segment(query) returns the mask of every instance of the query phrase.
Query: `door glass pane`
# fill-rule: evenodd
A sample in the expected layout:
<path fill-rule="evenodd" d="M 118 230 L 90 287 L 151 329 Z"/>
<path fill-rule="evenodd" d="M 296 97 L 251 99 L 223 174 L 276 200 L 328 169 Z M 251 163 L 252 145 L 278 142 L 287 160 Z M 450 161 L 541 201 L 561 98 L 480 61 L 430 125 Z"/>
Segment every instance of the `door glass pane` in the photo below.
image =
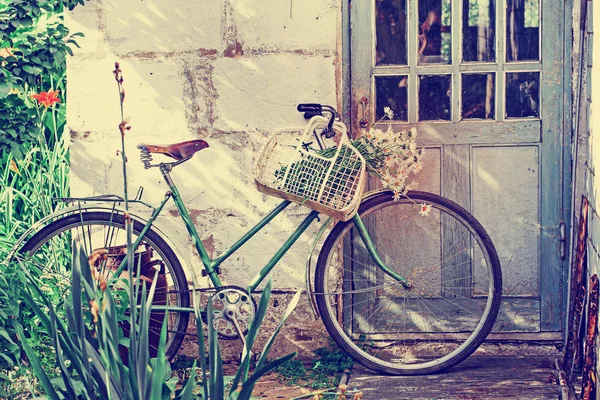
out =
<path fill-rule="evenodd" d="M 476 61 L 485 62 L 491 62 L 495 61 L 495 0 L 463 0 L 463 61 L 470 62 Z"/>
<path fill-rule="evenodd" d="M 539 117 L 539 72 L 520 72 L 516 73 L 506 73 L 506 116 L 510 118 Z"/>
<path fill-rule="evenodd" d="M 376 95 L 376 120 L 378 121 L 385 117 L 384 108 L 386 107 L 390 107 L 394 114 L 394 120 L 407 121 L 407 76 L 387 76 L 385 77 L 375 77 Z"/>
<path fill-rule="evenodd" d="M 419 121 L 436 120 L 450 120 L 451 116 L 450 109 L 451 89 L 450 91 L 451 75 L 423 75 L 419 77 Z"/>
<path fill-rule="evenodd" d="M 406 41 L 407 35 L 406 0 L 377 0 L 376 5 L 376 65 L 403 65 L 407 64 L 407 50 Z"/>
<path fill-rule="evenodd" d="M 490 73 L 488 74 L 466 74 L 462 75 L 462 119 L 494 119 L 494 74 Z"/>
<path fill-rule="evenodd" d="M 418 56 L 419 64 L 438 63 L 446 64 L 451 62 L 451 4 L 450 0 L 418 0 L 419 27 L 418 44 Z"/>
<path fill-rule="evenodd" d="M 507 0 L 507 4 L 506 8 L 507 12 L 506 18 L 507 30 L 506 47 L 507 61 L 516 61 L 539 60 L 540 8 L 539 0 Z"/>

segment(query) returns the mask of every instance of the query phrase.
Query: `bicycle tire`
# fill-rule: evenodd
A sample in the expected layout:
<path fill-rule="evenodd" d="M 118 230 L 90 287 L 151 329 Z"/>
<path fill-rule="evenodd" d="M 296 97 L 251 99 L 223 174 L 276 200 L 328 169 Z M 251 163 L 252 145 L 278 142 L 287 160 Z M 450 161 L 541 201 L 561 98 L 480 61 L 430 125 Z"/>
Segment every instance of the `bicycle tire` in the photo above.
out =
<path fill-rule="evenodd" d="M 20 254 L 25 254 L 43 244 L 56 235 L 77 224 L 86 223 L 104 225 L 112 224 L 120 229 L 124 229 L 124 217 L 120 214 L 105 212 L 86 212 L 67 216 L 54 221 L 39 231 L 26 242 L 20 250 Z M 150 242 L 154 247 L 162 252 L 162 256 L 169 262 L 172 274 L 176 282 L 179 307 L 190 307 L 189 289 L 185 273 L 175 253 L 170 247 L 151 227 L 144 236 L 144 241 Z M 165 351 L 168 360 L 173 360 L 185 336 L 189 320 L 189 313 L 180 311 L 174 334 L 167 344 Z M 135 220 L 133 226 L 133 234 L 139 234 L 145 225 Z"/>
<path fill-rule="evenodd" d="M 479 322 L 476 332 L 473 332 L 460 351 L 448 358 L 425 363 L 421 366 L 392 365 L 388 363 L 370 356 L 353 342 L 342 326 L 345 322 L 338 322 L 334 311 L 328 305 L 328 299 L 326 286 L 329 262 L 341 237 L 351 228 L 352 220 L 338 223 L 327 237 L 318 258 L 315 275 L 315 291 L 318 309 L 326 329 L 337 345 L 357 362 L 368 368 L 384 374 L 397 375 L 418 375 L 439 373 L 460 363 L 473 353 L 485 339 L 493 327 L 501 305 L 502 289 L 502 277 L 500 263 L 496 250 L 489 236 L 481 224 L 466 210 L 457 204 L 443 197 L 430 193 L 413 191 L 408 193 L 405 199 L 410 199 L 411 202 L 431 204 L 451 210 L 458 215 L 476 232 L 489 256 L 490 264 L 490 293 L 489 310 Z M 369 211 L 386 204 L 394 202 L 392 191 L 386 191 L 368 198 L 359 207 L 359 215 L 368 215 Z M 340 306 L 336 305 L 339 311 Z"/>

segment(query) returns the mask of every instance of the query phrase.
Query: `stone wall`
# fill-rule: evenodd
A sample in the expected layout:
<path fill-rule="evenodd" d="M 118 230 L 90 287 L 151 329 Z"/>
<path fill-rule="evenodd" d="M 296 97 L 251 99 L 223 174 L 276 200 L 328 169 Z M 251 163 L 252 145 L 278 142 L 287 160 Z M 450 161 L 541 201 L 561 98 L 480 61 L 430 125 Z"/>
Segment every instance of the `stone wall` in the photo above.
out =
<path fill-rule="evenodd" d="M 198 138 L 205 139 L 211 146 L 174 171 L 173 175 L 208 250 L 212 256 L 218 255 L 277 204 L 277 199 L 269 198 L 255 191 L 251 170 L 257 155 L 274 129 L 303 125 L 304 120 L 295 110 L 297 103 L 310 101 L 341 105 L 341 0 L 269 1 L 265 0 L 93 0 L 66 16 L 72 32 L 81 31 L 86 36 L 77 42 L 82 46 L 68 62 L 68 124 L 71 133 L 72 195 L 79 196 L 122 192 L 121 160 L 116 153 L 120 145 L 118 127 L 120 119 L 117 89 L 112 73 L 114 62 L 119 60 L 124 75 L 126 95 L 125 113 L 133 127 L 126 137 L 130 183 L 129 190 L 134 193 L 141 184 L 145 187 L 144 200 L 156 205 L 167 190 L 157 169 L 144 170 L 135 147 L 139 143 L 168 144 Z M 223 279 L 226 284 L 245 285 L 293 230 L 307 210 L 294 206 L 223 265 Z M 316 224 L 294 246 L 273 274 L 274 286 L 281 289 L 302 287 L 309 239 L 317 228 Z M 191 268 L 187 274 L 200 272 L 199 261 L 174 205 L 170 203 L 157 224 L 174 241 Z"/>

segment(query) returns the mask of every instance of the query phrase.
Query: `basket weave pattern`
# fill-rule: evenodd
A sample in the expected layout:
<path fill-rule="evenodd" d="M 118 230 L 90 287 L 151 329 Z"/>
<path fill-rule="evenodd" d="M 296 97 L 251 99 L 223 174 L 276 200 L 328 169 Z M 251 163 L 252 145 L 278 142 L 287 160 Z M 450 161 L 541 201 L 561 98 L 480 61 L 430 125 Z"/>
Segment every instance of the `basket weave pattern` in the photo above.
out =
<path fill-rule="evenodd" d="M 304 205 L 337 219 L 345 221 L 351 218 L 357 210 L 364 190 L 365 174 L 365 161 L 358 151 L 349 142 L 344 124 L 338 123 L 334 124 L 337 141 L 325 140 L 330 147 L 320 151 L 312 132 L 321 130 L 327 120 L 322 117 L 314 117 L 306 128 L 282 130 L 274 134 L 265 147 L 255 167 L 255 179 L 258 190 L 269 195 L 290 200 Z"/>

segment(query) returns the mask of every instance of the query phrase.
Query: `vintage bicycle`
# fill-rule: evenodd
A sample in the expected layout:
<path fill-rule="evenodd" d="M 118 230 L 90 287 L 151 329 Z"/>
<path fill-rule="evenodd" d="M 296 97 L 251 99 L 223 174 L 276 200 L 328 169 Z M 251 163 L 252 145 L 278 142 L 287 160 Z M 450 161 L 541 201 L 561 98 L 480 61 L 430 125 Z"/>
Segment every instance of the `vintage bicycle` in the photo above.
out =
<path fill-rule="evenodd" d="M 457 364 L 474 352 L 492 329 L 500 308 L 502 287 L 500 262 L 492 241 L 480 223 L 464 208 L 437 194 L 413 191 L 397 200 L 389 190 L 374 190 L 364 194 L 365 185 L 370 185 L 363 158 L 351 143 L 334 107 L 317 104 L 299 104 L 298 110 L 311 120 L 303 130 L 285 130 L 272 135 L 257 164 L 255 174 L 257 190 L 284 199 L 229 248 L 212 260 L 203 244 L 170 173 L 209 145 L 203 139 L 163 146 L 143 144 L 138 146 L 145 169 L 158 168 L 168 188 L 163 200 L 154 208 L 142 200 L 142 187 L 132 203 L 149 208 L 150 216 L 146 218 L 134 213 L 126 215 L 122 207 L 123 199 L 115 195 L 60 199 L 70 205 L 32 226 L 16 244 L 9 258 L 33 263 L 42 270 L 69 277 L 72 242 L 79 243 L 89 255 L 99 251 L 108 254 L 105 269 L 118 276 L 126 269 L 125 218 L 133 218 L 134 267 L 142 280 L 157 280 L 150 329 L 154 333 L 159 332 L 164 320 L 168 325 L 167 357 L 175 356 L 186 334 L 190 314 L 195 310 L 190 304 L 190 292 L 195 291 L 207 292 L 213 307 L 214 327 L 223 338 L 242 338 L 257 309 L 252 295 L 294 243 L 321 214 L 331 217 L 325 224 L 330 230 L 320 249 L 314 273 L 314 286 L 308 285 L 309 298 L 314 301 L 327 331 L 340 348 L 364 366 L 385 374 L 422 374 L 437 373 Z M 311 209 L 296 229 L 246 287 L 225 285 L 220 277 L 222 263 L 293 203 L 299 203 Z M 212 287 L 190 289 L 181 258 L 172 242 L 154 223 L 170 200 L 174 203 L 199 255 L 203 275 L 208 277 Z M 422 203 L 432 206 L 428 216 L 418 215 Z M 307 142 L 312 144 L 327 152 L 310 150 Z M 172 160 L 154 163 L 153 156 Z"/>

